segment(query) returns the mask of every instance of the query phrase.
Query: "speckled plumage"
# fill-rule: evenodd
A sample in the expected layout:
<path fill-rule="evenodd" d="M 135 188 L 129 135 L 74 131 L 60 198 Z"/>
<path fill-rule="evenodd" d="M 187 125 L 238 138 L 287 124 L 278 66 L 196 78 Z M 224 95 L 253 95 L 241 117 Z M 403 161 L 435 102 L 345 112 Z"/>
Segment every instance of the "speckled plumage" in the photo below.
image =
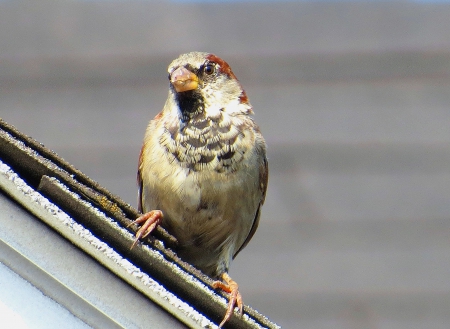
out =
<path fill-rule="evenodd" d="M 244 91 L 227 63 L 216 56 L 208 53 L 195 52 L 182 55 L 169 65 L 170 90 L 164 109 L 148 125 L 140 157 L 138 176 L 140 186 L 139 197 L 140 209 L 144 214 L 158 208 L 165 215 L 160 224 L 179 240 L 179 256 L 194 265 L 208 275 L 218 277 L 227 272 L 231 261 L 252 237 L 258 225 L 261 206 L 264 202 L 268 175 L 265 141 L 251 116 L 252 108 Z M 196 88 L 184 86 L 192 82 Z"/>

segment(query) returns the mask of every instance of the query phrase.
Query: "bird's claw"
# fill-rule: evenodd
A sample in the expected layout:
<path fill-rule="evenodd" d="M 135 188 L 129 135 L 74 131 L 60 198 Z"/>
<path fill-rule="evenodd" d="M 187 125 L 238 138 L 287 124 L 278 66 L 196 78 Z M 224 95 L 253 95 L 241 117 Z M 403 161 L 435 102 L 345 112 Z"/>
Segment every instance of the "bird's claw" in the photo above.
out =
<path fill-rule="evenodd" d="M 238 289 L 238 284 L 233 280 L 231 278 L 227 273 L 222 273 L 221 277 L 224 282 L 218 280 L 214 281 L 212 285 L 214 289 L 220 289 L 228 293 L 229 293 L 228 304 L 226 313 L 222 321 L 219 326 L 221 329 L 225 323 L 230 319 L 233 313 L 235 306 L 237 306 L 239 310 L 239 314 L 242 315 L 243 313 L 243 302 L 242 297 Z"/>
<path fill-rule="evenodd" d="M 134 221 L 127 226 L 128 227 L 134 224 L 143 224 L 135 234 L 136 238 L 133 243 L 130 249 L 133 249 L 139 240 L 144 238 L 148 236 L 162 221 L 163 215 L 162 211 L 158 210 L 153 210 L 143 214 Z"/>

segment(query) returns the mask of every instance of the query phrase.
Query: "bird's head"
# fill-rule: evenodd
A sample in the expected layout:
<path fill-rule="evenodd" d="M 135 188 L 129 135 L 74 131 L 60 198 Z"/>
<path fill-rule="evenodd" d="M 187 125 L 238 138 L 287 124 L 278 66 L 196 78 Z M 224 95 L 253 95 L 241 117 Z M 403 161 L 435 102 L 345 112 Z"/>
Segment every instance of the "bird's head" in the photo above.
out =
<path fill-rule="evenodd" d="M 251 106 L 245 92 L 228 64 L 223 60 L 215 55 L 201 52 L 191 52 L 180 56 L 171 63 L 168 69 L 170 84 L 170 93 L 173 97 L 183 121 L 186 121 L 200 114 L 213 118 L 221 114 L 219 112 L 225 112 L 230 115 L 241 113 L 247 114 L 251 113 Z"/>

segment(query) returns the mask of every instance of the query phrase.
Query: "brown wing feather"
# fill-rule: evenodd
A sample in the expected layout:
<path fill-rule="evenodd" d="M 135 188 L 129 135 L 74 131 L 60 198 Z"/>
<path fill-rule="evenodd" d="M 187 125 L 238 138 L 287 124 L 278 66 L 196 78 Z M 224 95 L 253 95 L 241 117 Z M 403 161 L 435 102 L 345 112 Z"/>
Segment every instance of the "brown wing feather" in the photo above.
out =
<path fill-rule="evenodd" d="M 143 145 L 140 152 L 139 158 L 137 175 L 138 193 L 138 210 L 141 214 L 142 213 L 144 212 L 143 208 L 143 204 L 142 200 L 143 196 L 143 182 L 141 170 L 142 170 L 143 162 L 143 158 L 144 150 L 146 146 L 146 138 L 145 136 Z M 150 126 L 156 121 L 160 120 L 163 115 L 163 111 L 161 111 L 155 116 L 153 120 L 150 121 L 149 126 Z"/>
<path fill-rule="evenodd" d="M 143 155 L 144 145 L 141 149 L 139 157 L 138 168 L 137 174 L 138 194 L 138 211 L 143 214 L 142 203 L 143 183 L 143 182 L 141 174 L 141 168 L 143 160 Z"/>
<path fill-rule="evenodd" d="M 268 181 L 268 162 L 266 157 L 264 157 L 264 161 L 260 166 L 259 179 L 260 185 L 260 189 L 262 193 L 261 199 L 250 231 L 246 239 L 238 250 L 233 256 L 233 260 L 240 251 L 244 249 L 254 235 L 259 224 L 260 217 L 261 211 L 261 207 L 265 200 L 266 193 Z"/>

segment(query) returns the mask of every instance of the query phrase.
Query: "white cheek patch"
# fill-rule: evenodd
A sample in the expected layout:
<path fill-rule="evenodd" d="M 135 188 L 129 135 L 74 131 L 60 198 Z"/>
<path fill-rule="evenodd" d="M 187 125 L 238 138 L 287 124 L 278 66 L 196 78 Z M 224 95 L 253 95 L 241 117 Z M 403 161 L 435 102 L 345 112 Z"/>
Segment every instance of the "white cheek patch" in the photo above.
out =
<path fill-rule="evenodd" d="M 236 114 L 252 114 L 251 106 L 248 102 L 244 104 L 240 102 L 240 95 L 242 94 L 242 90 L 240 86 L 236 81 L 222 78 L 212 85 L 206 84 L 204 85 L 203 94 L 206 115 L 214 121 L 220 118 L 222 111 L 231 115 Z"/>

